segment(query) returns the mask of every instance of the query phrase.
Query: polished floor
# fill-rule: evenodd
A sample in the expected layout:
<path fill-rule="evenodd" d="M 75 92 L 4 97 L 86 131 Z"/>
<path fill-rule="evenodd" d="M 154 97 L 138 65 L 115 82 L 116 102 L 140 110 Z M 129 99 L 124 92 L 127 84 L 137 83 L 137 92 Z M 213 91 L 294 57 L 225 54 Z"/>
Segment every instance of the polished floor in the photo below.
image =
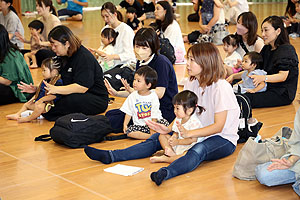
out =
<path fill-rule="evenodd" d="M 117 163 L 107 165 L 87 159 L 82 149 L 72 149 L 58 145 L 53 142 L 35 142 L 34 137 L 48 133 L 54 122 L 39 120 L 24 124 L 6 120 L 5 116 L 18 110 L 22 105 L 18 103 L 13 105 L 0 106 L 0 200 L 78 200 L 157 199 L 204 199 L 208 200 L 223 199 L 233 200 L 248 199 L 272 200 L 277 199 L 299 199 L 292 189 L 290 184 L 282 186 L 268 188 L 255 181 L 243 181 L 233 178 L 231 174 L 233 166 L 242 144 L 239 145 L 233 155 L 217 161 L 205 162 L 192 172 L 174 178 L 164 182 L 159 188 L 149 178 L 150 173 L 168 164 L 151 164 L 148 158 L 122 162 L 122 164 L 133 166 L 143 167 L 145 171 L 130 177 L 126 177 L 112 174 L 102 171 L 106 168 L 113 166 Z M 300 106 L 296 99 L 291 105 L 273 108 L 253 109 L 253 116 L 265 124 L 260 132 L 263 138 L 271 136 L 283 126 L 293 127 L 293 121 L 295 113 Z M 66 21 L 62 23 L 68 26 L 83 40 L 83 44 L 89 47 L 98 48 L 100 41 L 100 31 L 104 24 L 99 11 L 90 11 L 85 13 L 84 22 L 70 22 Z M 250 5 L 250 9 L 257 15 L 259 23 L 269 15 L 280 15 L 284 13 L 285 4 L 280 3 L 276 4 L 258 4 Z M 187 33 L 197 28 L 197 23 L 188 23 L 186 17 L 193 9 L 189 6 L 180 6 L 176 11 L 182 16 L 178 19 L 183 32 Z M 114 149 L 127 147 L 141 141 L 129 139 L 116 141 L 108 141 L 91 145 L 95 147 L 105 149 Z M 184 64 L 174 66 L 179 81 L 186 76 Z M 40 69 L 31 70 L 35 83 L 38 84 L 42 78 Z M 119 107 L 125 99 L 117 98 L 115 102 L 109 106 L 110 109 Z M 300 56 L 300 39 L 290 39 Z M 23 17 L 22 21 L 26 25 L 34 18 L 27 18 Z M 230 32 L 234 32 L 234 26 L 229 26 Z M 224 58 L 224 53 L 221 46 L 219 48 Z M 26 35 L 29 36 L 29 32 L 26 28 Z"/>

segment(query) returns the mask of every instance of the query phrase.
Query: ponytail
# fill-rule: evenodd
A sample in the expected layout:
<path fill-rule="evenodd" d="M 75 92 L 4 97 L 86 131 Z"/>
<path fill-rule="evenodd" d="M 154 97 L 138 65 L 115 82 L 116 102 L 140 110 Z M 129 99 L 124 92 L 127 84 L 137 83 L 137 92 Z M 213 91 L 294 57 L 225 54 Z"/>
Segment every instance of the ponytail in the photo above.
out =
<path fill-rule="evenodd" d="M 197 103 L 196 108 L 200 109 L 198 110 L 200 111 L 196 114 L 201 115 L 205 110 L 205 108 L 201 106 L 200 107 Z"/>
<path fill-rule="evenodd" d="M 53 7 L 53 3 L 52 0 L 38 0 L 36 1 L 39 6 L 42 7 L 42 3 L 46 6 L 44 7 L 48 7 L 49 5 L 50 9 L 50 13 L 54 14 L 52 15 L 58 16 L 57 12 L 54 6 Z"/>

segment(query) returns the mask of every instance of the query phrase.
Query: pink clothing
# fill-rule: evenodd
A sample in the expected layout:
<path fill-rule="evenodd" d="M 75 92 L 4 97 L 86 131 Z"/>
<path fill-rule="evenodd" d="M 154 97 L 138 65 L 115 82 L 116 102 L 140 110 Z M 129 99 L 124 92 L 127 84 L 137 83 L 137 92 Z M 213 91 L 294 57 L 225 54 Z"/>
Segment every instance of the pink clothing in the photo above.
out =
<path fill-rule="evenodd" d="M 236 68 L 232 67 L 233 73 L 237 73 L 241 71 L 243 69 L 241 68 Z"/>
<path fill-rule="evenodd" d="M 200 115 L 198 117 L 204 127 L 208 126 L 214 123 L 214 117 L 215 113 L 218 113 L 223 111 L 227 111 L 227 116 L 225 124 L 223 130 L 219 133 L 214 134 L 208 137 L 214 136 L 215 135 L 219 135 L 224 138 L 236 145 L 239 137 L 237 133 L 239 124 L 239 120 L 240 110 L 235 96 L 232 87 L 226 80 L 222 79 L 211 85 L 204 88 L 199 87 L 199 82 L 196 80 L 191 81 L 187 81 L 184 86 L 184 90 L 189 90 L 194 92 L 198 97 L 198 105 L 204 107 L 206 111 L 205 111 Z"/>

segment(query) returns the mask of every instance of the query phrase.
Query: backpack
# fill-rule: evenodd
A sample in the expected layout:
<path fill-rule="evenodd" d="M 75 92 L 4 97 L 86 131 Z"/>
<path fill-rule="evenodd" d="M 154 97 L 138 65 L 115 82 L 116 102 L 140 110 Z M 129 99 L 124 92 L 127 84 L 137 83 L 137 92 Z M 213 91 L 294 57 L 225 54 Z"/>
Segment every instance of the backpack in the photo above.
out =
<path fill-rule="evenodd" d="M 248 120 L 251 116 L 252 118 L 252 109 L 251 105 L 250 100 L 246 95 L 240 93 L 240 87 L 238 87 L 238 93 L 235 94 L 240 110 L 239 125 L 238 132 L 239 138 L 237 142 L 239 143 L 243 143 L 247 141 L 249 137 L 256 137 L 263 124 L 264 123 L 258 122 L 257 121 L 257 125 L 249 127 L 248 122 Z"/>
<path fill-rule="evenodd" d="M 160 48 L 159 52 L 160 54 L 165 56 L 169 59 L 172 64 L 174 64 L 176 60 L 175 52 L 174 48 L 170 42 L 168 38 L 165 38 L 163 33 L 161 33 L 159 38 L 160 42 Z"/>
<path fill-rule="evenodd" d="M 50 135 L 42 135 L 36 138 L 35 137 L 35 141 L 47 141 L 52 139 L 57 143 L 65 145 L 72 148 L 80 148 L 90 144 L 99 142 L 103 141 L 105 136 L 112 131 L 109 121 L 105 116 L 101 115 L 91 116 L 87 116 L 81 113 L 73 113 L 61 117 L 56 120 L 54 126 L 50 130 Z"/>

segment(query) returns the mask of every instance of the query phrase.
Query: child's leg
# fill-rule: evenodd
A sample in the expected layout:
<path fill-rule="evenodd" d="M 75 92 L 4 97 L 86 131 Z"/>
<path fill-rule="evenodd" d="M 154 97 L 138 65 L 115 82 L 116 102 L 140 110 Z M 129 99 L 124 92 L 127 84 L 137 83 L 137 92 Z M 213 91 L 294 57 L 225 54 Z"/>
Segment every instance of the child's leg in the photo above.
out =
<path fill-rule="evenodd" d="M 38 67 L 36 58 L 35 54 L 33 54 L 31 55 L 32 65 L 31 64 L 30 68 L 37 68 Z"/>
<path fill-rule="evenodd" d="M 137 139 L 147 139 L 151 136 L 149 127 L 148 126 L 134 125 L 130 125 L 127 129 L 126 133 L 128 136 L 129 137 Z"/>
<path fill-rule="evenodd" d="M 6 116 L 7 119 L 12 120 L 17 120 L 21 117 L 21 113 L 27 110 L 34 110 L 35 106 L 34 102 L 31 100 L 23 104 L 22 108 L 16 113 L 12 114 Z"/>
<path fill-rule="evenodd" d="M 168 156 L 165 155 L 161 156 L 154 156 L 150 158 L 150 162 L 155 163 L 171 163 L 184 155 L 185 154 L 180 154 L 182 155 Z"/>
<path fill-rule="evenodd" d="M 150 134 L 139 131 L 135 131 L 131 132 L 127 134 L 129 138 L 130 137 L 136 139 L 147 139 L 151 136 Z"/>
<path fill-rule="evenodd" d="M 159 139 L 161 145 L 164 150 L 165 154 L 165 155 L 170 156 L 175 156 L 176 154 L 171 146 L 170 146 L 168 141 L 171 136 L 169 134 L 165 135 L 160 134 Z"/>
<path fill-rule="evenodd" d="M 30 66 L 30 62 L 31 52 L 27 52 L 29 53 L 25 53 L 24 56 L 25 61 L 29 68 Z"/>
<path fill-rule="evenodd" d="M 45 112 L 45 108 L 46 104 L 44 102 L 40 103 L 42 102 L 36 102 L 35 104 L 33 113 L 29 116 L 28 117 L 20 118 L 18 120 L 19 123 L 28 122 L 38 118 L 41 114 Z"/>

